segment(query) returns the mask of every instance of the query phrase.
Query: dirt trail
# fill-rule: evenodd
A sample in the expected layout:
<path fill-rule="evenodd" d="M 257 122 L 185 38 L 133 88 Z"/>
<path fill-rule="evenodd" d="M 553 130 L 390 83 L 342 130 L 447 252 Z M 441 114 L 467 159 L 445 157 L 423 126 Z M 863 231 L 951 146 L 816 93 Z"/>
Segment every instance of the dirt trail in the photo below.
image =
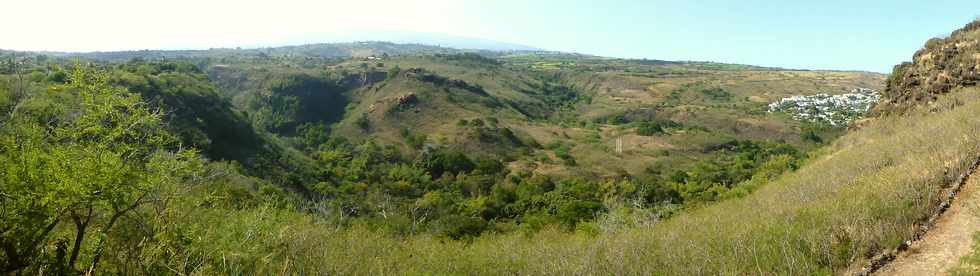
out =
<path fill-rule="evenodd" d="M 947 271 L 957 265 L 962 257 L 970 253 L 973 240 L 972 236 L 975 232 L 980 231 L 980 191 L 980 171 L 974 171 L 971 177 L 966 181 L 949 208 L 937 219 L 935 224 L 919 241 L 915 242 L 906 250 L 898 254 L 895 260 L 879 270 L 873 275 L 946 275 Z"/>

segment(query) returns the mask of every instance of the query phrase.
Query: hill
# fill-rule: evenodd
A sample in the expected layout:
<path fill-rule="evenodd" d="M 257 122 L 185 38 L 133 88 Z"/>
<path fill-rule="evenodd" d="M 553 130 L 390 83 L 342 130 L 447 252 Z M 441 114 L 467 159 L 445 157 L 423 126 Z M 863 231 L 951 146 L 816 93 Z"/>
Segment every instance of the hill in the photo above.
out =
<path fill-rule="evenodd" d="M 358 58 L 385 54 L 392 55 L 403 55 L 449 53 L 459 53 L 465 51 L 456 49 L 420 44 L 398 44 L 387 42 L 365 41 L 364 42 L 308 44 L 304 45 L 245 49 L 239 48 L 220 48 L 204 50 L 149 50 L 75 53 L 67 52 L 40 52 L 36 53 L 26 52 L 20 54 L 29 56 L 38 55 L 66 58 L 80 58 L 107 61 L 128 61 L 134 59 L 166 59 L 199 58 L 219 59 L 224 58 L 242 58 L 246 57 L 261 58 L 272 56 L 300 56 L 305 58 L 328 59 L 335 59 Z M 15 51 L 6 51 L 12 54 L 19 53 Z M 480 50 L 464 50 L 476 52 Z"/>
<path fill-rule="evenodd" d="M 290 39 L 287 41 L 295 41 L 285 44 L 306 44 L 312 41 L 385 41 L 401 44 L 414 44 L 435 45 L 448 48 L 495 51 L 542 51 L 542 49 L 525 45 L 475 38 L 433 33 L 429 33 L 372 29 L 353 29 L 340 32 L 322 34 L 304 35 L 295 39 Z"/>
<path fill-rule="evenodd" d="M 4 191 L 18 191 L 14 197 L 4 193 L 5 221 L 17 222 L 0 236 L 7 261 L 2 270 L 81 271 L 80 261 L 107 273 L 220 272 L 267 272 L 284 267 L 298 273 L 376 273 L 387 269 L 423 273 L 628 273 L 629 268 L 599 265 L 625 253 L 615 239 L 645 247 L 674 237 L 695 247 L 709 247 L 708 232 L 679 230 L 713 222 L 746 236 L 779 230 L 768 221 L 837 202 L 829 196 L 758 211 L 769 198 L 791 197 L 787 189 L 815 189 L 833 195 L 841 186 L 819 184 L 816 171 L 845 170 L 840 178 L 877 172 L 855 164 L 864 147 L 832 153 L 820 149 L 863 140 L 856 138 L 834 142 L 866 109 L 849 106 L 853 91 L 880 91 L 884 76 L 875 73 L 795 70 L 729 64 L 618 59 L 566 53 L 526 51 L 492 52 L 373 42 L 272 48 L 65 54 L 23 52 L 6 58 L 0 81 L 0 145 Z M 79 166 L 119 168 L 109 183 L 124 188 L 102 197 L 104 186 L 82 186 L 52 168 L 34 172 L 30 167 L 63 166 L 57 160 L 76 160 Z M 664 262 L 661 272 L 694 273 L 681 256 L 696 253 L 678 243 L 678 254 L 642 247 L 649 255 L 621 255 L 636 263 Z M 873 251 L 892 240 L 856 235 L 850 257 Z M 845 261 L 812 258 L 810 249 L 800 249 L 801 261 L 817 269 L 839 270 Z M 562 270 L 544 268 L 560 255 L 589 252 L 608 252 L 576 259 Z M 511 248 L 516 255 L 546 247 L 545 255 L 499 258 L 488 248 Z M 843 116 L 830 116 L 839 111 L 806 97 L 839 99 L 851 111 Z M 788 219 L 785 226 L 824 235 L 828 228 Z M 884 161 L 912 153 L 882 148 Z M 749 271 L 718 264 L 701 272 Z M 790 102 L 800 109 L 773 110 L 770 104 Z M 765 272 L 795 271 L 769 263 Z M 871 140 L 899 141 L 873 131 Z M 127 128 L 119 122 L 145 122 L 145 127 Z M 784 175 L 810 175 L 799 183 Z M 101 162 L 129 163 L 134 166 L 103 166 Z M 855 163 L 852 167 L 835 168 L 837 161 Z M 253 242 L 241 243 L 242 235 L 256 235 Z M 827 241 L 816 238 L 805 242 L 814 246 Z M 839 219 L 822 213 L 813 219 Z M 421 264 L 403 257 L 420 255 Z M 725 239 L 714 241 L 721 244 L 745 240 Z M 365 260 L 389 260 L 395 262 L 359 263 Z M 733 219 L 752 214 L 743 224 Z M 935 147 L 962 147 L 953 142 Z M 81 182 L 92 184 L 98 173 Z M 820 161 L 826 155 L 844 159 Z M 867 199 L 862 189 L 854 198 Z M 438 265 L 450 260 L 459 266 Z M 520 263 L 492 263 L 509 259 Z"/>
<path fill-rule="evenodd" d="M 720 274 L 759 274 L 804 275 L 858 272 L 870 257 L 897 248 L 916 235 L 917 227 L 935 213 L 943 200 L 942 191 L 970 171 L 980 151 L 974 139 L 980 130 L 975 114 L 980 110 L 976 87 L 959 85 L 932 96 L 932 102 L 903 106 L 905 116 L 883 116 L 849 133 L 817 152 L 796 171 L 752 178 L 765 184 L 755 193 L 688 211 L 662 221 L 659 216 L 629 208 L 610 210 L 592 223 L 580 224 L 573 233 L 552 229 L 535 232 L 485 235 L 466 243 L 445 243 L 434 237 L 421 235 L 405 240 L 388 238 L 384 233 L 365 238 L 363 229 L 303 233 L 282 239 L 303 239 L 304 248 L 353 248 L 345 251 L 316 251 L 319 258 L 339 261 L 317 263 L 326 273 L 367 274 L 391 271 L 426 274 Z M 888 99 L 902 98 L 902 91 L 889 88 Z M 937 76 L 919 76 L 927 80 Z"/>

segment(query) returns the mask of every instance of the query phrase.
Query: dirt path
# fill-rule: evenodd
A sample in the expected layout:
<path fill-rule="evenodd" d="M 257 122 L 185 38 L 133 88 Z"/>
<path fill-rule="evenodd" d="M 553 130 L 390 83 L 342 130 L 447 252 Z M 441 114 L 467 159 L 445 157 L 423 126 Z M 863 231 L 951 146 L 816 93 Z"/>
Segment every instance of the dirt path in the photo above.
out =
<path fill-rule="evenodd" d="M 980 231 L 980 196 L 978 192 L 980 184 L 980 171 L 975 171 L 965 184 L 952 202 L 950 208 L 946 210 L 922 239 L 914 243 L 905 251 L 897 255 L 896 259 L 878 271 L 873 275 L 945 275 L 949 269 L 957 265 L 962 257 L 970 253 L 973 240 L 972 236 L 975 232 Z"/>

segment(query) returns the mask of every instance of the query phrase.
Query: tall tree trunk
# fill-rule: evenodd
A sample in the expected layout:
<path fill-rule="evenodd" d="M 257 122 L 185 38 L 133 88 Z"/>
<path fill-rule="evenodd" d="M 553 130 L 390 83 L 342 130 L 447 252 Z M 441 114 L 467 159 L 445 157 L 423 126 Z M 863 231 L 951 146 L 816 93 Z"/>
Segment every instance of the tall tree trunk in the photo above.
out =
<path fill-rule="evenodd" d="M 76 227 L 76 233 L 73 246 L 71 255 L 68 262 L 67 269 L 74 269 L 74 265 L 80 252 L 80 248 L 85 234 L 86 229 L 91 218 L 92 210 L 89 206 L 87 214 L 84 218 L 81 216 L 73 212 L 72 217 Z"/>
<path fill-rule="evenodd" d="M 99 262 L 104 249 L 104 242 L 105 238 L 118 219 L 127 213 L 134 210 L 141 204 L 143 199 L 147 196 L 147 194 L 143 194 L 131 205 L 126 208 L 121 210 L 117 210 L 110 218 L 106 225 L 102 228 L 101 233 L 104 233 L 99 238 L 96 248 L 96 252 L 93 258 L 93 260 L 88 270 L 88 274 L 93 274 Z"/>
<path fill-rule="evenodd" d="M 12 242 L 8 242 L 0 239 L 0 247 L 4 252 L 7 258 L 8 259 L 0 263 L 0 273 L 11 273 L 20 270 L 28 265 L 22 261 L 19 253 Z"/>

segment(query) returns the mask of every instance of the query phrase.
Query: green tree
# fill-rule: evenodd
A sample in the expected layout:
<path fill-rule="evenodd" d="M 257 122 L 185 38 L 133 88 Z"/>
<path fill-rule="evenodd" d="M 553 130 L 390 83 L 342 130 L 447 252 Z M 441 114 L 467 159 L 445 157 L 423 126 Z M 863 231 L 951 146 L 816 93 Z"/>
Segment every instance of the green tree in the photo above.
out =
<path fill-rule="evenodd" d="M 137 94 L 109 85 L 105 75 L 76 68 L 70 75 L 68 84 L 52 86 L 49 92 L 28 99 L 23 108 L 14 112 L 0 130 L 0 204 L 4 211 L 0 213 L 0 252 L 0 271 L 13 272 L 34 266 L 45 266 L 62 274 L 74 270 L 95 271 L 122 217 L 128 217 L 144 205 L 159 197 L 160 188 L 175 181 L 190 167 L 195 154 L 181 149 L 173 136 L 166 132 L 161 110 L 150 110 Z M 66 95 L 77 102 L 67 102 L 52 100 Z M 57 116 L 39 120 L 41 114 Z M 84 259 L 86 263 L 80 267 L 79 262 Z"/>

